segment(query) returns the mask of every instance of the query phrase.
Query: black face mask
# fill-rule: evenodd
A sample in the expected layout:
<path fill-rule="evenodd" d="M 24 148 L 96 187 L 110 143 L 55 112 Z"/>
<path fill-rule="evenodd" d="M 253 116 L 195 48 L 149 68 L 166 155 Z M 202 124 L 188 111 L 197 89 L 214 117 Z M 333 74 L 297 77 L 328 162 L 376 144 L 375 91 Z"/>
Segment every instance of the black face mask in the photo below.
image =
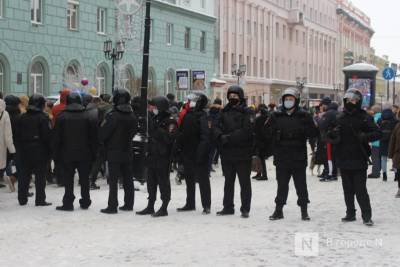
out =
<path fill-rule="evenodd" d="M 235 105 L 239 104 L 240 100 L 236 98 L 230 98 L 229 100 L 229 104 L 232 106 L 237 106 Z"/>
<path fill-rule="evenodd" d="M 357 109 L 357 105 L 352 103 L 353 102 L 346 102 L 344 106 L 347 111 L 351 113 L 355 111 Z"/>

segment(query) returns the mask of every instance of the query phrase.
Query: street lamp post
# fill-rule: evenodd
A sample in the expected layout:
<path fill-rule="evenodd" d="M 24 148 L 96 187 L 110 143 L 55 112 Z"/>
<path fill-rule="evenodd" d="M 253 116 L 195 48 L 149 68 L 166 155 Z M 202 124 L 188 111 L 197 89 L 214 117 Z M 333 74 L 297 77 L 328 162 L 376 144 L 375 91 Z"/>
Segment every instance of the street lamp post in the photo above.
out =
<path fill-rule="evenodd" d="M 112 92 L 114 91 L 115 87 L 115 61 L 121 60 L 125 51 L 125 45 L 124 41 L 119 41 L 116 43 L 116 47 L 113 48 L 113 42 L 110 40 L 108 40 L 104 42 L 104 47 L 103 49 L 105 57 L 108 60 L 112 60 Z"/>
<path fill-rule="evenodd" d="M 305 77 L 296 77 L 296 85 L 302 96 L 302 98 L 303 96 L 304 98 L 303 93 L 304 88 L 307 83 L 307 78 Z M 306 104 L 308 107 L 308 95 L 305 99 L 306 100 Z"/>
<path fill-rule="evenodd" d="M 238 66 L 237 64 L 233 64 L 232 67 L 232 74 L 233 76 L 237 76 L 237 85 L 240 85 L 240 77 L 244 76 L 246 72 L 247 68 L 248 67 L 244 64 L 240 64 L 238 68 Z"/>

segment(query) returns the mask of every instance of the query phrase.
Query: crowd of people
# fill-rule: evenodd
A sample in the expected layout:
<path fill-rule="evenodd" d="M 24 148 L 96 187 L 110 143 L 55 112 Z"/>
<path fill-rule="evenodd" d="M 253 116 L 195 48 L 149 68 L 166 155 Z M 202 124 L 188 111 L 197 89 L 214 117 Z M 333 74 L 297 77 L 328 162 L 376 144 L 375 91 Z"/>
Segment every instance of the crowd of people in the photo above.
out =
<path fill-rule="evenodd" d="M 140 97 L 132 97 L 125 89 L 115 89 L 112 95 L 103 94 L 99 96 L 94 89 L 86 93 L 65 89 L 61 90 L 59 104 L 48 101 L 39 93 L 29 97 L 9 95 L 0 97 L 0 174 L 13 192 L 18 181 L 18 203 L 23 206 L 27 204 L 28 198 L 35 196 L 35 206 L 47 206 L 45 188 L 47 183 L 56 183 L 66 189 L 60 206 L 55 209 L 62 211 L 74 211 L 74 178 L 77 172 L 81 193 L 79 204 L 82 209 L 88 209 L 92 202 L 90 190 L 100 189 L 96 182 L 99 173 L 107 177 L 109 188 L 108 206 L 100 211 L 107 214 L 133 210 L 135 195 L 133 168 L 137 163 L 133 151 L 133 140 L 142 129 L 146 129 L 147 148 L 142 152 L 147 170 L 146 181 L 148 196 L 148 205 L 136 214 L 157 217 L 167 216 L 171 193 L 170 175 L 172 168 L 178 172 L 176 182 L 180 184 L 185 179 L 187 199 L 178 212 L 192 211 L 196 209 L 196 183 L 199 184 L 203 214 L 210 214 L 211 204 L 211 187 L 210 178 L 215 163 L 221 158 L 222 171 L 225 178 L 223 208 L 216 215 L 231 215 L 235 214 L 234 195 L 235 180 L 238 176 L 241 193 L 241 218 L 249 218 L 252 197 L 251 171 L 258 173 L 253 178 L 259 180 L 269 180 L 265 160 L 272 156 L 276 168 L 277 194 L 275 201 L 276 207 L 269 220 L 279 220 L 284 218 L 283 209 L 288 197 L 290 178 L 294 180 L 302 220 L 310 220 L 307 208 L 310 202 L 307 189 L 306 168 L 321 165 L 325 167 L 319 176 L 321 182 L 335 181 L 341 176 L 347 215 L 341 220 L 345 222 L 356 221 L 355 196 L 359 204 L 364 224 L 372 227 L 372 211 L 366 184 L 367 178 L 378 178 L 382 169 L 383 181 L 387 181 L 388 158 L 393 159 L 393 167 L 399 188 L 396 197 L 400 197 L 400 127 L 397 122 L 400 111 L 396 106 L 373 106 L 365 111 L 362 107 L 363 96 L 357 89 L 351 88 L 345 93 L 343 108 L 326 96 L 322 99 L 319 106 L 312 111 L 302 107 L 299 91 L 295 88 L 288 88 L 283 92 L 280 106 L 260 104 L 257 108 L 247 106 L 243 88 L 233 85 L 227 91 L 227 105 L 222 106 L 222 99 L 215 99 L 212 104 L 205 94 L 197 92 L 189 94 L 184 104 L 176 102 L 174 95 L 158 96 L 148 99 L 148 117 L 143 117 Z M 118 183 L 124 189 L 124 204 L 119 207 L 118 198 Z M 159 189 L 162 205 L 156 212 L 154 207 Z M 35 182 L 35 194 L 28 191 L 33 177 Z M 312 160 L 308 162 L 308 143 L 312 151 Z M 368 164 L 372 164 L 372 173 L 367 175 Z"/>

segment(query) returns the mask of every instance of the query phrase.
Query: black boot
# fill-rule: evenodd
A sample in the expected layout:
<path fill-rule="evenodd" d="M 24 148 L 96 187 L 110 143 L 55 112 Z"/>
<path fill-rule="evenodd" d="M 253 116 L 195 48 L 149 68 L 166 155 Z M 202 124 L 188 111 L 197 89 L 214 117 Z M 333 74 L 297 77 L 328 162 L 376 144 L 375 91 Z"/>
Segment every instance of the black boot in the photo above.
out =
<path fill-rule="evenodd" d="M 115 209 L 107 207 L 108 208 L 102 209 L 100 211 L 101 213 L 110 214 L 114 214 L 118 213 L 117 209 L 115 207 Z"/>
<path fill-rule="evenodd" d="M 154 206 L 154 202 L 149 202 L 146 208 L 141 211 L 135 213 L 138 215 L 151 215 L 155 213 Z"/>
<path fill-rule="evenodd" d="M 159 210 L 155 213 L 150 216 L 155 217 L 161 217 L 168 216 L 168 210 L 167 212 L 168 202 L 163 202 L 163 203 Z"/>
<path fill-rule="evenodd" d="M 374 225 L 374 222 L 370 219 L 368 220 L 363 220 L 363 224 L 370 227 Z"/>
<path fill-rule="evenodd" d="M 233 215 L 234 215 L 235 212 L 234 209 L 227 209 L 223 208 L 222 210 L 216 213 L 218 216 Z"/>
<path fill-rule="evenodd" d="M 73 206 L 69 206 L 64 205 L 56 207 L 56 210 L 63 211 L 73 211 L 74 209 L 74 207 Z"/>
<path fill-rule="evenodd" d="M 387 182 L 387 173 L 385 172 L 383 172 L 383 181 L 386 182 Z"/>
<path fill-rule="evenodd" d="M 356 215 L 355 210 L 353 211 L 348 211 L 346 212 L 346 216 L 341 219 L 343 223 L 344 222 L 351 222 L 356 221 Z"/>
<path fill-rule="evenodd" d="M 133 207 L 132 207 L 125 205 L 120 207 L 119 206 L 119 210 L 124 211 L 133 211 Z"/>
<path fill-rule="evenodd" d="M 192 211 L 196 210 L 195 206 L 189 205 L 187 204 L 181 208 L 178 208 L 177 211 L 179 212 Z"/>
<path fill-rule="evenodd" d="M 274 213 L 268 218 L 273 221 L 282 219 L 284 218 L 283 211 L 283 207 L 281 206 L 276 206 L 276 208 L 274 212 Z"/>
<path fill-rule="evenodd" d="M 307 206 L 302 206 L 301 209 L 301 219 L 304 221 L 309 221 L 310 219 L 309 214 L 308 216 Z"/>
<path fill-rule="evenodd" d="M 44 202 L 40 202 L 35 204 L 35 206 L 49 206 L 53 204 L 45 201 Z"/>
<path fill-rule="evenodd" d="M 395 173 L 395 177 L 394 181 L 398 181 L 400 174 L 400 170 L 397 170 Z"/>
<path fill-rule="evenodd" d="M 210 214 L 210 208 L 204 208 L 202 213 L 203 215 L 207 215 Z"/>

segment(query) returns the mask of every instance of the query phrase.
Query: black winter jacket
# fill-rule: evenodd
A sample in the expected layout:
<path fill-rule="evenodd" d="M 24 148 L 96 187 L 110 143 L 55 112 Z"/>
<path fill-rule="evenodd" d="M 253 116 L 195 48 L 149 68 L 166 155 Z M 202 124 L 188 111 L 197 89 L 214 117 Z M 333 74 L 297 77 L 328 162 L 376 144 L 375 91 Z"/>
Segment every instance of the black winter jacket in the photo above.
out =
<path fill-rule="evenodd" d="M 51 122 L 47 114 L 41 111 L 36 111 L 28 109 L 28 111 L 21 115 L 17 122 L 16 131 L 16 138 L 19 158 L 34 161 L 47 161 L 50 157 L 51 149 Z"/>
<path fill-rule="evenodd" d="M 266 138 L 271 138 L 273 141 L 273 148 L 274 164 L 278 167 L 285 167 L 290 166 L 298 168 L 307 167 L 307 139 L 313 138 L 318 135 L 318 130 L 311 115 L 306 111 L 299 108 L 289 115 L 284 109 L 276 111 L 271 117 L 266 124 Z"/>
<path fill-rule="evenodd" d="M 222 160 L 233 161 L 237 161 L 250 160 L 253 153 L 253 131 L 251 122 L 249 109 L 243 104 L 238 106 L 232 106 L 228 103 L 222 111 L 218 120 L 215 126 L 213 135 L 220 149 L 221 157 Z"/>
<path fill-rule="evenodd" d="M 210 130 L 208 124 L 207 113 L 203 111 L 197 111 L 189 110 L 185 115 L 179 127 L 177 139 L 177 144 L 183 155 L 184 161 L 191 161 L 197 163 L 206 163 L 208 162 L 210 147 Z"/>
<path fill-rule="evenodd" d="M 99 141 L 105 148 L 107 161 L 112 162 L 132 162 L 133 158 L 133 139 L 137 132 L 138 123 L 130 105 L 121 105 L 115 107 L 108 113 L 99 130 Z"/>
<path fill-rule="evenodd" d="M 336 157 L 337 167 L 346 170 L 363 170 L 368 168 L 368 159 L 371 153 L 369 143 L 380 139 L 381 135 L 381 131 L 375 123 L 372 117 L 367 114 L 364 110 L 360 110 L 353 113 L 350 113 L 346 111 L 339 113 L 335 122 L 335 127 L 327 133 L 331 139 L 336 140 Z"/>
<path fill-rule="evenodd" d="M 54 130 L 53 144 L 54 152 L 54 156 L 56 160 L 61 160 L 66 162 L 79 161 L 92 161 L 96 155 L 97 145 L 97 124 L 90 117 L 83 106 L 78 104 L 74 104 L 70 105 L 67 105 L 64 111 L 62 111 L 56 119 Z"/>
<path fill-rule="evenodd" d="M 148 157 L 148 166 L 154 168 L 163 167 L 167 163 L 171 161 L 173 144 L 174 144 L 176 138 L 177 128 L 177 124 L 175 120 L 171 117 L 170 113 L 166 112 L 162 112 L 155 116 L 150 115 L 148 121 L 149 142 Z"/>

